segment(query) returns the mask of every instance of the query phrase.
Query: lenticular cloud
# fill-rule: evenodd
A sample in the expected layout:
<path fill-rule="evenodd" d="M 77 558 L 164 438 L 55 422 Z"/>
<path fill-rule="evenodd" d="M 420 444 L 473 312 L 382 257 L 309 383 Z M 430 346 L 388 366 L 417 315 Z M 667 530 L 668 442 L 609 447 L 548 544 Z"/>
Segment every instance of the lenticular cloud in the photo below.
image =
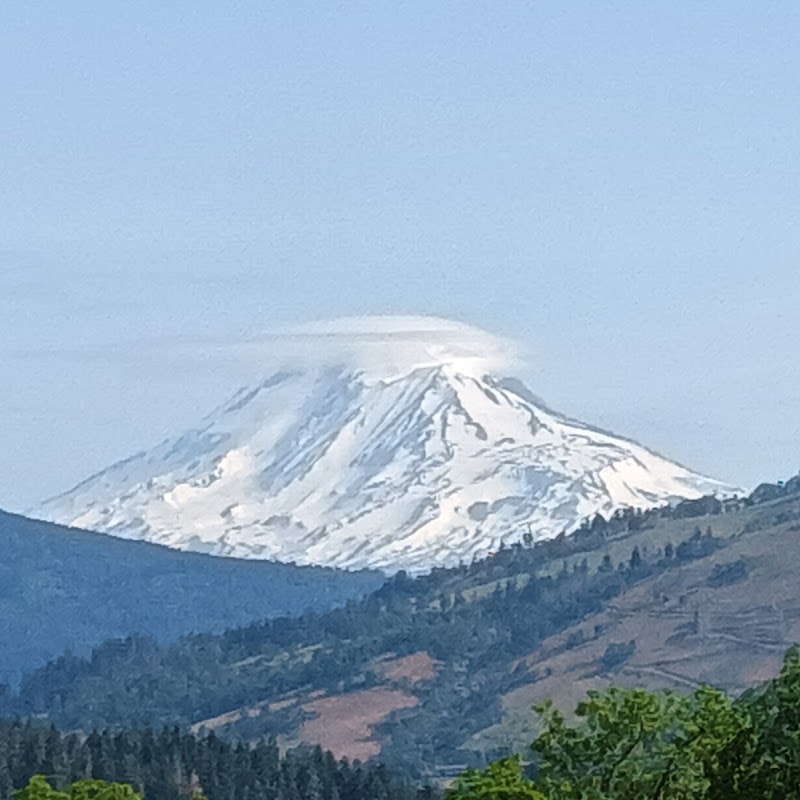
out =
<path fill-rule="evenodd" d="M 403 376 L 418 368 L 449 365 L 462 374 L 477 377 L 488 375 L 503 377 L 513 374 L 527 362 L 520 348 L 511 340 L 460 322 L 429 316 L 401 316 L 375 315 L 324 320 L 268 330 L 232 339 L 182 339 L 160 340 L 141 343 L 135 348 L 136 357 L 172 369 L 177 365 L 231 376 L 231 380 L 254 381 L 281 369 L 293 372 L 330 367 L 343 367 L 362 373 L 366 380 L 388 380 Z"/>
<path fill-rule="evenodd" d="M 511 341 L 466 324 L 434 317 L 400 316 L 369 316 L 365 317 L 350 317 L 310 323 L 274 331 L 266 335 L 262 343 L 272 357 L 295 364 L 314 365 L 344 363 L 376 377 L 387 378 L 421 367 L 452 365 L 463 373 L 478 375 L 501 372 L 511 369 L 521 361 L 519 350 Z"/>

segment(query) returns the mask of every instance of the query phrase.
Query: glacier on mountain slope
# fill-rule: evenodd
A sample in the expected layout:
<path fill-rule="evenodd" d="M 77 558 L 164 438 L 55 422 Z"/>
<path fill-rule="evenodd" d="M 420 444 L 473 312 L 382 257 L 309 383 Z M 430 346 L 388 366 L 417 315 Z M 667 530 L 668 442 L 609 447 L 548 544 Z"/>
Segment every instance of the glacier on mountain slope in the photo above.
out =
<path fill-rule="evenodd" d="M 420 571 L 482 557 L 502 545 L 518 542 L 528 530 L 537 539 L 552 537 L 599 512 L 607 515 L 620 507 L 651 507 L 680 498 L 727 492 L 730 487 L 694 473 L 630 441 L 564 417 L 548 409 L 518 382 L 477 375 L 455 359 L 392 372 L 392 377 L 379 377 L 348 365 L 282 371 L 238 393 L 189 432 L 114 465 L 38 508 L 37 515 L 59 523 L 211 554 L 353 568 Z"/>

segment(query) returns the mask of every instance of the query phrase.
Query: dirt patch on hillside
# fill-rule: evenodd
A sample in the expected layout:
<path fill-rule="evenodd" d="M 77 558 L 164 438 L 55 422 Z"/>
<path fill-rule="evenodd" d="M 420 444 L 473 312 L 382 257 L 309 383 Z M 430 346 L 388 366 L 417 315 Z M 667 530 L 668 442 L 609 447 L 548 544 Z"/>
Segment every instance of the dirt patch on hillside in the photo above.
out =
<path fill-rule="evenodd" d="M 235 710 L 223 714 L 216 717 L 203 720 L 192 725 L 190 728 L 191 733 L 197 734 L 203 730 L 210 731 L 217 731 L 225 727 L 237 722 L 242 718 L 243 714 L 241 710 Z"/>
<path fill-rule="evenodd" d="M 417 698 L 403 691 L 377 688 L 343 695 L 319 699 L 304 705 L 302 710 L 315 714 L 315 718 L 305 722 L 299 735 L 303 741 L 320 745 L 334 754 L 338 758 L 358 759 L 364 761 L 380 754 L 380 744 L 374 735 L 374 728 L 394 711 L 414 707 L 419 703 Z"/>
<path fill-rule="evenodd" d="M 436 669 L 440 662 L 436 661 L 426 651 L 420 651 L 404 657 L 390 658 L 378 662 L 373 665 L 374 671 L 389 681 L 395 683 L 406 683 L 412 686 L 422 681 L 432 680 L 436 675 Z"/>
<path fill-rule="evenodd" d="M 194 735 L 204 730 L 209 731 L 218 731 L 233 725 L 246 718 L 252 718 L 260 716 L 263 712 L 265 704 L 261 703 L 252 707 L 230 711 L 216 717 L 200 721 L 191 726 L 190 730 Z M 270 705 L 269 710 L 274 710 Z"/>

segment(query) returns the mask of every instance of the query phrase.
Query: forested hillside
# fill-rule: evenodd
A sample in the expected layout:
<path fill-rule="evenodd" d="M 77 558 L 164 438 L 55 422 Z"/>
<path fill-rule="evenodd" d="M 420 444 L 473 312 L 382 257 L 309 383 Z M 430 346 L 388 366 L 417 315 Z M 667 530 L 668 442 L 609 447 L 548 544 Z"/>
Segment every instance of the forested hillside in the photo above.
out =
<path fill-rule="evenodd" d="M 192 631 L 217 632 L 263 618 L 300 613 L 308 609 L 325 610 L 379 587 L 385 578 L 377 573 L 355 573 L 266 562 L 245 561 L 178 552 L 159 546 L 76 530 L 0 512 L 0 682 L 16 682 L 24 671 L 30 671 L 69 650 L 80 655 L 109 638 L 143 633 L 164 644 Z"/>
<path fill-rule="evenodd" d="M 738 691 L 774 674 L 787 643 L 800 636 L 800 603 L 795 579 L 800 569 L 800 498 L 795 481 L 785 487 L 761 488 L 750 499 L 724 504 L 712 498 L 645 513 L 621 512 L 611 520 L 595 519 L 573 535 L 533 547 L 514 546 L 473 565 L 412 579 L 401 573 L 367 598 L 328 613 L 267 621 L 217 635 L 190 636 L 169 647 L 141 637 L 109 641 L 85 658 L 66 655 L 25 678 L 19 695 L 6 698 L 5 713 L 40 716 L 71 728 L 111 725 L 174 723 L 250 739 L 273 734 L 286 744 L 317 742 L 339 754 L 362 758 L 377 756 L 415 776 L 452 774 L 465 764 L 477 764 L 531 739 L 529 706 L 547 696 L 571 707 L 578 692 L 611 682 L 690 688 L 703 679 Z M 749 607 L 745 618 L 733 603 L 738 596 Z M 764 600 L 764 613 L 752 607 L 754 597 Z"/>

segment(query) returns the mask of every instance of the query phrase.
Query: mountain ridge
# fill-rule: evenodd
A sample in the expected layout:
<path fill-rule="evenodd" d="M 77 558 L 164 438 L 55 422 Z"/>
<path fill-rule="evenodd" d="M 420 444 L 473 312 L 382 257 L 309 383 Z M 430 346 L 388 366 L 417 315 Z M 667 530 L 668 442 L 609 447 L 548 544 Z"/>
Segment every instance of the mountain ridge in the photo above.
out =
<path fill-rule="evenodd" d="M 194 631 L 219 631 L 264 618 L 331 608 L 380 586 L 384 577 L 379 573 L 356 573 L 259 561 L 213 558 L 204 554 L 183 552 L 145 542 L 134 542 L 93 532 L 70 529 L 0 511 L 0 544 L 3 554 L 0 572 L 0 682 L 16 683 L 24 672 L 33 670 L 67 650 L 81 655 L 108 638 L 137 634 L 154 636 L 162 644 Z"/>

